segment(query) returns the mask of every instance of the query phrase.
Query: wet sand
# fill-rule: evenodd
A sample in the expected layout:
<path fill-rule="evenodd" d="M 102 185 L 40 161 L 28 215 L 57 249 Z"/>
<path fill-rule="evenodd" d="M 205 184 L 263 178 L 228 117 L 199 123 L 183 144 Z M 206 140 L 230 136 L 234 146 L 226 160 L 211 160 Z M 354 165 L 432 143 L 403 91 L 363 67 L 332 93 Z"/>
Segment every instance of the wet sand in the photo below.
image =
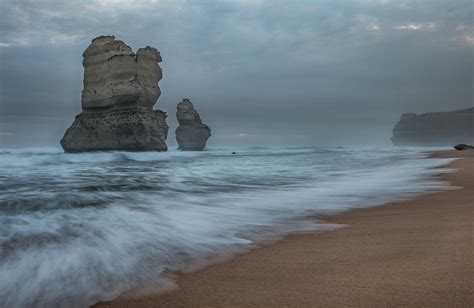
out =
<path fill-rule="evenodd" d="M 421 196 L 413 200 L 389 204 L 367 209 L 360 209 L 327 218 L 329 222 L 348 226 L 344 228 L 312 234 L 294 235 L 277 242 L 249 252 L 222 263 L 212 265 L 193 273 L 179 275 L 177 281 L 178 289 L 163 294 L 134 299 L 122 298 L 96 306 L 103 307 L 250 307 L 275 306 L 298 307 L 385 307 L 390 306 L 473 307 L 473 225 L 474 193 L 474 150 L 454 152 L 448 151 L 433 153 L 436 157 L 461 157 L 448 166 L 459 170 L 457 172 L 439 175 L 460 189 Z"/>

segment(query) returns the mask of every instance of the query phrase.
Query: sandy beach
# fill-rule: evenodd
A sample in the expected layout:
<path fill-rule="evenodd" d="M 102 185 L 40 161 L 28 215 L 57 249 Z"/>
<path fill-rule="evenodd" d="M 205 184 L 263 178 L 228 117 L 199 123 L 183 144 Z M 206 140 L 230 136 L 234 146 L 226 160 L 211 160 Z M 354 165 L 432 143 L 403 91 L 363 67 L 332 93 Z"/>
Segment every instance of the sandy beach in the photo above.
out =
<path fill-rule="evenodd" d="M 96 306 L 101 307 L 253 307 L 271 306 L 304 307 L 385 307 L 389 306 L 432 307 L 470 307 L 474 306 L 473 291 L 473 244 L 472 231 L 474 199 L 474 150 L 454 152 L 450 151 L 432 153 L 437 157 L 454 157 L 461 158 L 448 165 L 458 171 L 440 175 L 458 189 L 421 196 L 413 200 L 389 204 L 367 209 L 355 210 L 328 218 L 329 222 L 348 226 L 340 229 L 312 234 L 293 235 L 222 263 L 212 265 L 193 273 L 179 275 L 177 281 L 178 289 L 162 294 L 135 299 L 122 298 Z"/>

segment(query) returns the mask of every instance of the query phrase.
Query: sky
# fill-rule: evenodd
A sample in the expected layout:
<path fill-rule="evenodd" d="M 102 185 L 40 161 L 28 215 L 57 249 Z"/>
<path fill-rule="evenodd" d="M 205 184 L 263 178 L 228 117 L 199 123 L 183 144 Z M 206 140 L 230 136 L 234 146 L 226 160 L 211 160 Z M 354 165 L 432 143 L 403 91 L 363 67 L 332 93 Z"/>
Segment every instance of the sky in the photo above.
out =
<path fill-rule="evenodd" d="M 175 146 L 176 104 L 183 98 L 189 98 L 213 132 L 208 146 L 336 145 L 373 144 L 389 144 L 392 129 L 402 113 L 456 110 L 473 106 L 474 4 L 471 0 L 448 1 L 362 0 L 331 1 L 303 0 L 288 1 L 272 0 L 170 0 L 138 1 L 86 0 L 82 1 L 0 0 L 0 147 L 59 146 L 59 140 L 80 111 L 83 71 L 81 54 L 95 36 L 112 34 L 136 50 L 147 45 L 157 48 L 161 53 L 164 78 L 159 83 L 162 94 L 154 108 L 167 111 L 169 128 L 168 143 L 171 148 Z"/>

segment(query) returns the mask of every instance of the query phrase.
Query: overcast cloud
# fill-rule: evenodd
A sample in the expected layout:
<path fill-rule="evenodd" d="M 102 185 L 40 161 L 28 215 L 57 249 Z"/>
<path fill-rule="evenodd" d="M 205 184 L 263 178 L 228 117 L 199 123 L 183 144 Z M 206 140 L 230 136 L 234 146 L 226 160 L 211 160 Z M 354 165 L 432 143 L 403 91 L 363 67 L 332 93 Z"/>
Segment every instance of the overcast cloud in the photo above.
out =
<path fill-rule="evenodd" d="M 184 97 L 190 98 L 197 107 L 202 117 L 214 130 L 209 145 L 331 144 L 388 143 L 392 128 L 402 112 L 421 112 L 454 110 L 473 106 L 473 59 L 474 37 L 472 0 L 448 1 L 355 0 L 349 1 L 291 1 L 265 0 L 187 1 L 183 0 L 129 1 L 96 0 L 92 1 L 28 1 L 0 0 L 0 146 L 19 146 L 58 145 L 59 140 L 80 109 L 80 99 L 82 87 L 82 53 L 94 36 L 111 34 L 130 45 L 134 50 L 149 45 L 158 48 L 162 55 L 164 77 L 159 85 L 163 93 L 155 107 L 168 112 L 170 129 L 169 144 L 174 145 L 175 105 Z"/>

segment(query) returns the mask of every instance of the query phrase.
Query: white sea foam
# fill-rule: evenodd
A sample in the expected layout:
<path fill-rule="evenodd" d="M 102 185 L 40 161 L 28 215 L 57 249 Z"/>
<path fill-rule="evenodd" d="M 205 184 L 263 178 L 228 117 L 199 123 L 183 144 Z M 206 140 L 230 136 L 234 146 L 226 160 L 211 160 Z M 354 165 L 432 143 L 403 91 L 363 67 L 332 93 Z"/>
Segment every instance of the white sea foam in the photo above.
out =
<path fill-rule="evenodd" d="M 217 149 L 203 152 L 133 153 L 114 152 L 108 153 L 64 154 L 57 150 L 2 150 L 0 156 L 0 306 L 11 307 L 87 306 L 100 300 L 110 299 L 128 290 L 142 288 L 151 279 L 165 287 L 172 283 L 165 273 L 184 270 L 222 254 L 228 254 L 282 234 L 309 228 L 327 228 L 326 224 L 304 219 L 310 215 L 334 213 L 357 207 L 366 207 L 414 196 L 419 193 L 443 189 L 448 186 L 429 175 L 450 170 L 435 168 L 449 162 L 444 159 L 421 159 L 424 155 L 413 149 L 341 148 L 244 149 L 231 156 L 232 149 Z"/>

